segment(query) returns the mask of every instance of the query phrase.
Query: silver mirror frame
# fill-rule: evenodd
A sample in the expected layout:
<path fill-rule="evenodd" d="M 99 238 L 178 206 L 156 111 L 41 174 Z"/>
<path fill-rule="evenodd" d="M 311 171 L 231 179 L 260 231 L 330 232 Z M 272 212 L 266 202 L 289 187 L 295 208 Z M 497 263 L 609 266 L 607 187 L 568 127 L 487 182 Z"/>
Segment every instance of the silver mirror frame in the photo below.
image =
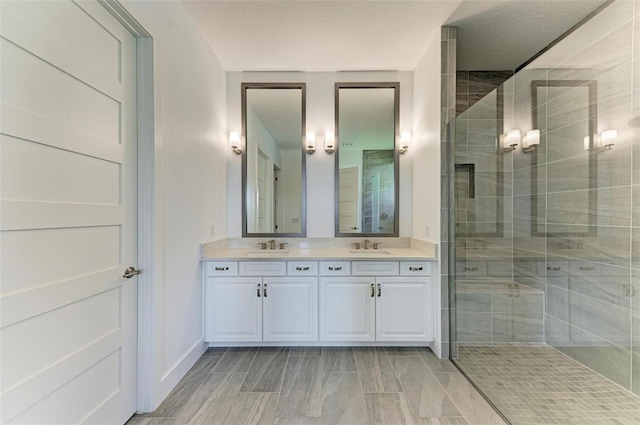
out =
<path fill-rule="evenodd" d="M 336 82 L 334 98 L 335 104 L 335 140 L 334 203 L 335 237 L 374 237 L 378 238 L 387 237 L 399 237 L 399 165 L 400 167 L 398 142 L 399 136 L 400 82 Z M 394 88 L 394 200 L 394 233 L 343 233 L 339 231 L 339 155 L 340 151 L 339 118 L 339 92 L 341 88 L 358 89 L 385 88 Z"/>
<path fill-rule="evenodd" d="M 306 83 L 282 83 L 278 82 L 270 83 L 250 83 L 241 83 L 241 100 L 242 138 L 243 142 L 242 151 L 242 237 L 272 237 L 285 238 L 306 237 L 306 154 L 304 144 L 304 136 L 306 133 Z M 247 151 L 246 147 L 247 123 L 247 89 L 301 89 L 302 134 L 300 136 L 300 152 L 302 156 L 301 185 L 301 215 L 300 219 L 301 231 L 298 233 L 248 233 L 247 216 Z"/>

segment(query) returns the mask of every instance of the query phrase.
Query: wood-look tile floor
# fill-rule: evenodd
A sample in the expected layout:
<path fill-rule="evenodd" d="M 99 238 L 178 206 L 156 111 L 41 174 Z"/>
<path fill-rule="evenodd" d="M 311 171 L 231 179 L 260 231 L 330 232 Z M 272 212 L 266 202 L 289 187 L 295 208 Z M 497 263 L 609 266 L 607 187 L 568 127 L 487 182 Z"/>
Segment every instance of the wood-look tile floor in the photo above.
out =
<path fill-rule="evenodd" d="M 439 360 L 428 348 L 398 347 L 245 347 L 241 348 L 211 348 L 202 356 L 161 405 L 152 413 L 134 416 L 126 425 L 405 425 L 501 425 L 506 424 L 448 360 Z"/>

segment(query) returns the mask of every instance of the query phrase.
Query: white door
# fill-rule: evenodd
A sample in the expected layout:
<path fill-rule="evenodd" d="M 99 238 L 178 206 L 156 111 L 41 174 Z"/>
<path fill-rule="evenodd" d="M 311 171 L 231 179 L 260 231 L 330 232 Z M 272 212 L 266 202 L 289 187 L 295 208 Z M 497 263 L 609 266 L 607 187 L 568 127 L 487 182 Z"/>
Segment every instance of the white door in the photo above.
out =
<path fill-rule="evenodd" d="M 257 201 L 258 205 L 257 212 L 257 219 L 256 228 L 258 233 L 262 233 L 267 232 L 266 223 L 267 219 L 266 192 L 266 157 L 259 151 L 257 166 Z"/>
<path fill-rule="evenodd" d="M 318 300 L 317 277 L 264 277 L 263 282 L 263 341 L 318 341 Z"/>
<path fill-rule="evenodd" d="M 358 167 L 340 169 L 339 174 L 339 231 L 342 233 L 359 233 L 362 231 L 358 223 L 359 207 L 358 185 L 359 171 Z"/>
<path fill-rule="evenodd" d="M 375 341 L 375 299 L 374 295 L 375 277 L 326 277 L 320 279 L 320 341 Z"/>
<path fill-rule="evenodd" d="M 1 423 L 122 424 L 135 412 L 137 278 L 121 278 L 126 267 L 137 266 L 136 191 L 135 39 L 95 1 L 72 2 L 73 1 L 0 1 L 0 61 L 1 71 L 0 140 L 1 216 L 0 357 Z"/>
<path fill-rule="evenodd" d="M 262 341 L 262 277 L 233 277 L 221 278 L 207 278 L 206 303 L 208 307 L 206 321 L 205 337 L 207 342 L 235 342 Z"/>
<path fill-rule="evenodd" d="M 388 278 L 376 278 L 376 341 L 429 341 L 433 340 L 432 323 L 433 312 L 432 305 L 432 296 L 431 279 L 427 277 L 388 277 Z"/>

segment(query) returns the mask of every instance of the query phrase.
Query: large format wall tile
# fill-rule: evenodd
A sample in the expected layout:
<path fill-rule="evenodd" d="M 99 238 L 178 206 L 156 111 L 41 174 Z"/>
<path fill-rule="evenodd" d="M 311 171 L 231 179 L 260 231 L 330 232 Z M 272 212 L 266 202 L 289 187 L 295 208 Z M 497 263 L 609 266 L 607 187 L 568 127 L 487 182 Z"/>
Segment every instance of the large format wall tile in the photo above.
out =
<path fill-rule="evenodd" d="M 606 263 L 622 267 L 629 267 L 630 261 L 629 245 L 630 241 L 629 228 L 620 227 L 598 226 L 594 229 L 588 229 L 591 226 L 548 224 L 547 229 L 548 233 L 547 242 L 547 251 L 548 255 L 560 256 L 589 261 Z M 590 230 L 596 234 L 588 234 Z"/>

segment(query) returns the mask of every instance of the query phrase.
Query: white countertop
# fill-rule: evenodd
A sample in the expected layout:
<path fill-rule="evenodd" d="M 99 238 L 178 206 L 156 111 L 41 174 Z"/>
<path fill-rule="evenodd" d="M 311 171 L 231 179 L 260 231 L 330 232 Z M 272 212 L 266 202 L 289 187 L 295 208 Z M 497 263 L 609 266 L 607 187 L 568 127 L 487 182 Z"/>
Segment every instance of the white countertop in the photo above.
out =
<path fill-rule="evenodd" d="M 361 249 L 357 250 L 343 246 L 336 246 L 339 244 L 332 241 L 307 239 L 301 243 L 290 242 L 291 247 L 287 247 L 283 250 L 262 250 L 240 246 L 237 241 L 219 241 L 203 244 L 201 257 L 202 261 L 213 260 L 307 260 L 313 259 L 318 260 L 343 260 L 347 261 L 358 260 L 436 260 L 437 245 L 417 240 L 408 241 L 401 246 L 382 247 L 378 250 L 370 249 Z M 252 242 L 250 246 L 257 246 Z"/>

